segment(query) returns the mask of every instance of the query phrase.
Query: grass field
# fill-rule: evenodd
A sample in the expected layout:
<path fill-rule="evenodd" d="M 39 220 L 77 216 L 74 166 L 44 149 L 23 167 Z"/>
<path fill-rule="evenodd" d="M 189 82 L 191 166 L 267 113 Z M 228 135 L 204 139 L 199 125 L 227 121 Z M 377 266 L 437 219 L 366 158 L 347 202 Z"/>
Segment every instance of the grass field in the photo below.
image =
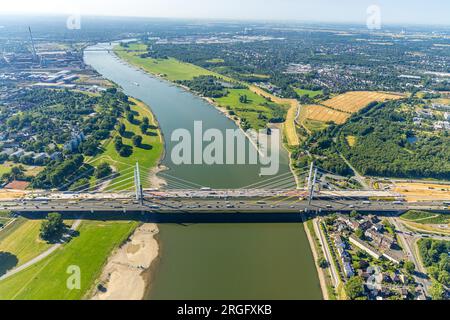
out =
<path fill-rule="evenodd" d="M 0 176 L 1 176 L 6 173 L 9 173 L 13 167 L 18 166 L 22 166 L 25 170 L 25 175 L 32 177 L 36 176 L 36 175 L 44 169 L 44 167 L 38 166 L 29 166 L 21 164 L 17 164 L 9 161 L 7 161 L 2 164 L 0 164 Z"/>
<path fill-rule="evenodd" d="M 145 168 L 149 169 L 157 166 L 162 156 L 164 149 L 161 133 L 159 129 L 149 129 L 147 135 L 143 135 L 138 124 L 131 123 L 123 117 L 120 121 L 125 124 L 126 128 L 125 137 L 123 137 L 123 143 L 133 147 L 133 152 L 131 156 L 127 157 L 121 157 L 115 149 L 113 141 L 118 132 L 114 133 L 113 137 L 104 143 L 104 152 L 96 157 L 87 161 L 91 165 L 96 166 L 103 162 L 107 162 L 114 167 L 116 171 L 120 172 L 133 166 L 138 162 L 141 168 Z M 130 99 L 136 104 L 130 107 L 135 113 L 135 119 L 140 121 L 145 117 L 150 118 L 150 125 L 157 127 L 157 123 L 150 109 L 143 103 L 134 99 Z M 131 138 L 135 134 L 143 136 L 142 147 L 137 147 L 133 146 Z M 122 184 L 112 186 L 124 190 L 133 186 L 134 182 L 132 179 Z M 150 180 L 142 178 L 143 187 L 150 187 Z M 112 184 L 124 178 L 119 176 L 111 182 Z M 126 172 L 132 177 L 132 170 Z"/>
<path fill-rule="evenodd" d="M 206 62 L 211 63 L 217 64 L 224 63 L 224 60 L 219 58 L 215 58 L 207 60 L 206 61 Z"/>
<path fill-rule="evenodd" d="M 117 46 L 115 49 L 115 53 L 122 59 L 132 64 L 145 70 L 150 73 L 158 75 L 172 81 L 181 80 L 191 80 L 195 77 L 203 75 L 209 75 L 220 76 L 220 75 L 189 63 L 184 63 L 172 58 L 166 59 L 140 58 L 140 55 L 147 50 L 146 46 L 142 44 L 130 44 L 127 49 L 131 51 L 120 50 L 124 48 Z M 130 50 L 138 51 L 137 53 Z"/>
<path fill-rule="evenodd" d="M 109 254 L 117 247 L 124 242 L 137 226 L 138 222 L 114 222 L 92 221 L 83 221 L 79 229 L 79 235 L 61 248 L 40 262 L 5 280 L 0 283 L 0 300 L 22 299 L 29 300 L 48 299 L 75 300 L 82 299 L 92 287 L 95 281 L 99 276 Z M 79 266 L 81 273 L 81 288 L 72 290 L 67 288 L 67 280 L 70 275 L 67 271 L 69 266 Z"/>
<path fill-rule="evenodd" d="M 450 216 L 448 215 L 439 214 L 427 212 L 419 211 L 412 210 L 400 216 L 402 220 L 424 224 L 445 224 L 450 223 Z"/>
<path fill-rule="evenodd" d="M 309 119 L 307 119 L 303 122 L 303 126 L 310 132 L 322 131 L 328 127 L 328 124 L 324 122 L 320 121 L 313 120 Z"/>
<path fill-rule="evenodd" d="M 40 220 L 26 220 L 22 218 L 18 218 L 9 228 L 0 233 L 0 252 L 7 252 L 16 256 L 18 260 L 18 266 L 30 260 L 38 255 L 48 249 L 51 245 L 40 239 L 39 232 L 42 221 Z"/>
<path fill-rule="evenodd" d="M 300 96 L 305 96 L 305 95 L 312 99 L 316 98 L 319 95 L 323 94 L 323 91 L 321 90 L 314 91 L 312 90 L 308 90 L 304 89 L 294 88 L 294 91 Z"/>
<path fill-rule="evenodd" d="M 270 104 L 274 107 L 277 107 L 275 103 L 270 102 L 263 97 L 247 89 L 228 89 L 228 95 L 224 97 L 213 99 L 218 105 L 224 108 L 229 107 L 240 119 L 245 118 L 254 129 L 261 129 L 266 127 L 267 120 L 262 119 L 258 117 L 260 114 L 269 119 L 273 117 L 273 112 L 270 107 L 262 104 Z M 247 96 L 248 102 L 246 103 L 240 102 L 240 96 Z"/>
<path fill-rule="evenodd" d="M 405 97 L 404 96 L 396 94 L 378 92 L 362 91 L 356 91 L 354 92 L 348 92 L 337 96 L 323 102 L 321 104 L 332 109 L 348 113 L 353 113 L 357 112 L 368 105 L 372 102 L 383 102 L 389 100 L 397 100 Z"/>

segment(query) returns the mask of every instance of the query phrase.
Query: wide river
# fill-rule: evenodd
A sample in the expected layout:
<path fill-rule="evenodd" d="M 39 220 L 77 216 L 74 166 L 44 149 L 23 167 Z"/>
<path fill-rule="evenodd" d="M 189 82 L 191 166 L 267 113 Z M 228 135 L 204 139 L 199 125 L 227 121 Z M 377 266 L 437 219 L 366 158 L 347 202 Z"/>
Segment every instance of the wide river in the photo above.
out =
<path fill-rule="evenodd" d="M 145 296 L 149 299 L 321 299 L 322 297 L 311 251 L 302 224 L 251 224 L 231 223 L 225 224 L 159 225 L 160 233 L 160 258 L 152 276 L 151 286 Z M 215 188 L 242 188 L 258 182 L 262 185 L 275 186 L 262 182 L 271 177 L 260 177 L 260 165 L 174 165 L 170 155 L 175 143 L 171 141 L 172 132 L 177 129 L 186 129 L 193 134 L 194 121 L 202 121 L 203 129 L 214 128 L 223 132 L 228 129 L 236 129 L 236 125 L 204 100 L 166 81 L 159 79 L 126 64 L 119 60 L 112 52 L 85 50 L 84 60 L 106 78 L 121 86 L 126 94 L 141 100 L 151 107 L 161 127 L 165 139 L 166 155 L 162 163 L 170 169 L 161 174 L 172 187 L 182 188 L 204 186 Z M 282 147 L 280 153 L 280 167 L 278 175 L 288 178 L 276 186 L 280 187 L 294 185 L 293 179 L 289 177 L 288 156 Z M 97 45 L 94 49 L 107 48 L 107 45 Z"/>

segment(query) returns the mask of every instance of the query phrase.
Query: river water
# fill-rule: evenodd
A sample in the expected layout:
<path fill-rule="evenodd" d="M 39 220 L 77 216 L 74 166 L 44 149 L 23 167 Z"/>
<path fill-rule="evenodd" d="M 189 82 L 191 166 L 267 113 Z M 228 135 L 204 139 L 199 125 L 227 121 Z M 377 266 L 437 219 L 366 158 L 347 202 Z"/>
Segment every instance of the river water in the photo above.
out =
<path fill-rule="evenodd" d="M 313 259 L 302 224 L 236 224 L 159 225 L 161 253 L 159 261 L 152 276 L 152 285 L 145 296 L 151 299 L 321 299 L 321 293 Z M 107 51 L 93 51 L 85 50 L 85 61 L 106 78 L 121 86 L 125 93 L 142 101 L 151 107 L 161 127 L 164 137 L 166 152 L 163 164 L 170 169 L 162 174 L 171 187 L 205 186 L 213 188 L 241 188 L 268 179 L 260 176 L 261 165 L 174 165 L 170 155 L 175 143 L 171 141 L 172 132 L 181 128 L 193 133 L 194 121 L 202 121 L 203 130 L 214 128 L 223 132 L 227 129 L 236 129 L 236 125 L 204 100 L 168 82 L 152 76 L 126 64 Z M 289 176 L 288 156 L 286 151 L 281 147 L 279 175 Z M 293 179 L 288 179 L 278 186 L 294 185 Z M 97 45 L 95 49 L 109 47 Z"/>

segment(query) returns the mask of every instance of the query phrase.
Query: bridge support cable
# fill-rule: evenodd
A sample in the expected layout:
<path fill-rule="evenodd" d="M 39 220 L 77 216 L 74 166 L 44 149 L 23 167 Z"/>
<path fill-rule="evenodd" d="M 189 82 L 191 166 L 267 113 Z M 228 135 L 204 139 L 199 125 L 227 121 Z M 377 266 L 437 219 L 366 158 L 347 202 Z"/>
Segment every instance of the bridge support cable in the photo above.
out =
<path fill-rule="evenodd" d="M 272 189 L 276 186 L 282 184 L 284 184 L 290 182 L 295 189 L 297 189 L 297 184 L 296 186 L 295 177 L 291 175 L 293 174 L 290 172 L 285 174 L 262 181 L 258 183 L 253 184 L 250 188 L 250 186 L 243 187 L 245 188 L 241 188 L 238 190 L 255 190 L 268 189 Z M 298 173 L 299 177 L 302 173 Z"/>
<path fill-rule="evenodd" d="M 293 176 L 293 172 L 292 174 L 291 170 L 280 175 L 262 180 L 240 188 L 238 188 L 243 190 L 252 189 L 261 189 L 261 186 L 259 185 L 263 185 L 275 179 L 279 179 L 283 177 L 283 178 L 287 176 Z M 302 167 L 304 168 L 300 168 L 297 170 L 302 170 L 308 167 Z"/>
<path fill-rule="evenodd" d="M 167 177 L 167 178 L 176 180 L 181 182 L 185 184 L 195 186 L 195 188 L 203 188 L 207 186 L 204 186 L 197 183 L 190 181 L 177 177 L 170 175 L 166 173 L 163 172 L 159 174 L 162 177 Z"/>
<path fill-rule="evenodd" d="M 107 185 L 107 187 L 108 191 L 110 186 L 116 185 L 128 180 L 132 179 L 132 175 L 127 178 L 126 177 L 131 174 L 131 172 L 123 176 L 117 172 L 113 174 L 112 173 L 111 177 L 106 177 L 102 179 L 96 180 L 96 184 L 91 186 L 92 185 L 87 184 L 85 185 L 86 187 L 82 189 L 77 191 L 77 193 L 82 193 L 90 190 L 94 190 L 109 181 L 113 181 L 114 178 L 118 178 L 121 177 L 122 179 L 111 184 L 111 183 Z"/>
<path fill-rule="evenodd" d="M 109 183 L 107 187 L 113 186 L 118 184 L 124 181 L 126 181 L 132 178 L 131 173 L 131 172 L 128 173 L 122 176 L 122 175 L 116 172 L 108 177 L 106 177 L 102 179 L 97 180 L 95 185 L 87 185 L 87 187 L 83 189 L 78 190 L 77 192 L 80 193 L 85 192 L 90 190 L 94 190 L 99 187 L 108 182 L 109 181 L 113 182 L 114 181 L 114 183 Z M 117 180 L 115 182 L 114 179 L 116 179 Z M 117 179 L 121 178 L 118 181 Z"/>
<path fill-rule="evenodd" d="M 163 177 L 166 183 L 167 181 L 170 190 L 171 189 L 184 189 L 189 190 L 194 189 L 198 189 L 198 187 L 193 187 L 193 186 L 168 177 Z M 141 179 L 148 180 L 152 179 L 151 178 L 151 173 L 141 172 Z"/>
<path fill-rule="evenodd" d="M 295 179 L 294 181 L 293 178 L 290 177 L 290 178 L 283 181 L 277 181 L 263 187 L 260 189 L 267 190 L 286 189 L 286 188 L 291 189 L 296 189 L 297 185 L 296 187 Z"/>

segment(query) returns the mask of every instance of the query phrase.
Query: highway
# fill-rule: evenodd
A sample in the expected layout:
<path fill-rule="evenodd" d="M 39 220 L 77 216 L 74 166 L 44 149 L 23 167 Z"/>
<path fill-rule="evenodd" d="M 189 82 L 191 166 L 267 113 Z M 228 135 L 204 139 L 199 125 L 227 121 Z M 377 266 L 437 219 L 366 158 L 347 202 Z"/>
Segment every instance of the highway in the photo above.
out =
<path fill-rule="evenodd" d="M 136 200 L 130 199 L 116 199 L 112 198 L 102 199 L 84 199 L 80 200 L 54 199 L 28 199 L 0 201 L 0 210 L 8 210 L 18 212 L 50 212 L 54 211 L 61 212 L 111 212 L 141 212 L 182 213 L 217 212 L 238 213 L 252 212 L 265 213 L 273 213 L 277 212 L 294 213 L 311 211 L 319 213 L 334 212 L 348 212 L 353 210 L 360 211 L 385 213 L 394 212 L 401 212 L 409 210 L 438 211 L 448 211 L 448 207 L 441 202 L 399 203 L 400 202 L 380 201 L 338 200 L 314 200 L 310 206 L 307 201 L 303 201 L 290 197 L 265 199 L 257 198 L 230 198 L 226 199 L 206 198 L 160 198 L 146 197 L 142 204 Z"/>

